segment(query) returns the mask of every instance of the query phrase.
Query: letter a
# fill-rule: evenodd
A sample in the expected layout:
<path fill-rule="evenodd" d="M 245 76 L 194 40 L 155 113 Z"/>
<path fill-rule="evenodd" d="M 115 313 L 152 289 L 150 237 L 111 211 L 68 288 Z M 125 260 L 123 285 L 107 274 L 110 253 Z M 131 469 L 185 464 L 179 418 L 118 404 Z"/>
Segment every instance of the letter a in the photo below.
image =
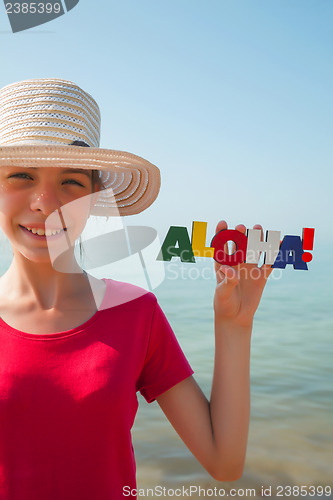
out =
<path fill-rule="evenodd" d="M 302 239 L 298 236 L 286 235 L 283 240 L 281 244 L 277 258 L 272 268 L 280 268 L 285 269 L 286 265 L 289 264 L 293 265 L 294 269 L 308 270 L 307 264 L 302 260 L 303 250 Z"/>
<path fill-rule="evenodd" d="M 195 263 L 195 260 L 191 244 L 188 233 L 186 227 L 171 226 L 168 232 L 162 245 L 161 250 L 156 260 L 170 261 L 174 257 L 180 257 L 182 262 Z M 175 246 L 178 242 L 178 247 Z"/>

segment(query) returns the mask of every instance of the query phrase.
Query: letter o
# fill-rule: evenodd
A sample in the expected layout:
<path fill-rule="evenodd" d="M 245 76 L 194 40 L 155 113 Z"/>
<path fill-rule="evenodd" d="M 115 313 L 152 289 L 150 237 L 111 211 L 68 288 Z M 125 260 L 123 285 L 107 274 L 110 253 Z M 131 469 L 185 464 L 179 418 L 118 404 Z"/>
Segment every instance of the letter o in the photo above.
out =
<path fill-rule="evenodd" d="M 247 243 L 247 239 L 246 235 L 236 230 L 225 229 L 218 232 L 213 238 L 210 245 L 212 247 L 215 249 L 214 254 L 214 260 L 220 264 L 232 266 L 235 266 L 245 261 L 246 255 Z M 236 245 L 236 251 L 230 255 L 224 251 L 224 247 L 228 241 L 233 241 Z"/>

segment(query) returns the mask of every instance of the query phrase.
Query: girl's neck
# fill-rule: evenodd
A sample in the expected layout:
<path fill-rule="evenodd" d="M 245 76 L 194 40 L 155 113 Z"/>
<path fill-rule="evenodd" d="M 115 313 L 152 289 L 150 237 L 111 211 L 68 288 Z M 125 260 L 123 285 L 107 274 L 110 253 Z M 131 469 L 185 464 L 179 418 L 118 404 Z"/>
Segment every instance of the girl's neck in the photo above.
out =
<path fill-rule="evenodd" d="M 60 272 L 54 269 L 50 262 L 33 262 L 24 258 L 21 254 L 16 256 L 15 255 L 11 265 L 8 270 L 1 279 L 2 288 L 16 300 L 23 299 L 32 303 L 38 308 L 43 309 L 58 309 L 69 297 L 78 296 L 86 289 L 90 287 L 89 281 L 86 274 L 78 265 L 74 259 L 72 265 L 67 267 L 67 272 Z"/>

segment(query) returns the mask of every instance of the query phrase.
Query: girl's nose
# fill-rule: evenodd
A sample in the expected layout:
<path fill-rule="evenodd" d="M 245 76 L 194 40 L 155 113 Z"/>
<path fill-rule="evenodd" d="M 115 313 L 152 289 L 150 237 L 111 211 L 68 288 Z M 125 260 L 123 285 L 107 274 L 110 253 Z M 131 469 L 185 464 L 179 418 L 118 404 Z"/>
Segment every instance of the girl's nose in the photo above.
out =
<path fill-rule="evenodd" d="M 52 187 L 44 187 L 33 193 L 31 198 L 30 207 L 33 211 L 42 211 L 45 215 L 49 215 L 56 210 L 61 207 L 61 203 L 55 191 Z"/>

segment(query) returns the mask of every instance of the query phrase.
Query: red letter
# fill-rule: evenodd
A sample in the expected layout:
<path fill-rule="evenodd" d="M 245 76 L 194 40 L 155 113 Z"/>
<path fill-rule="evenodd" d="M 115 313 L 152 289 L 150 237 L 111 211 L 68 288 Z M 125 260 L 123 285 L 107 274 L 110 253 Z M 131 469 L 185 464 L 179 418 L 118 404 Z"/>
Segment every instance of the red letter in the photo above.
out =
<path fill-rule="evenodd" d="M 241 263 L 245 261 L 247 245 L 247 239 L 246 235 L 237 230 L 226 229 L 217 233 L 213 238 L 211 243 L 211 247 L 215 248 L 214 256 L 214 260 L 220 264 L 234 266 Z M 233 241 L 236 245 L 236 251 L 230 255 L 224 251 L 225 246 L 228 241 Z"/>

